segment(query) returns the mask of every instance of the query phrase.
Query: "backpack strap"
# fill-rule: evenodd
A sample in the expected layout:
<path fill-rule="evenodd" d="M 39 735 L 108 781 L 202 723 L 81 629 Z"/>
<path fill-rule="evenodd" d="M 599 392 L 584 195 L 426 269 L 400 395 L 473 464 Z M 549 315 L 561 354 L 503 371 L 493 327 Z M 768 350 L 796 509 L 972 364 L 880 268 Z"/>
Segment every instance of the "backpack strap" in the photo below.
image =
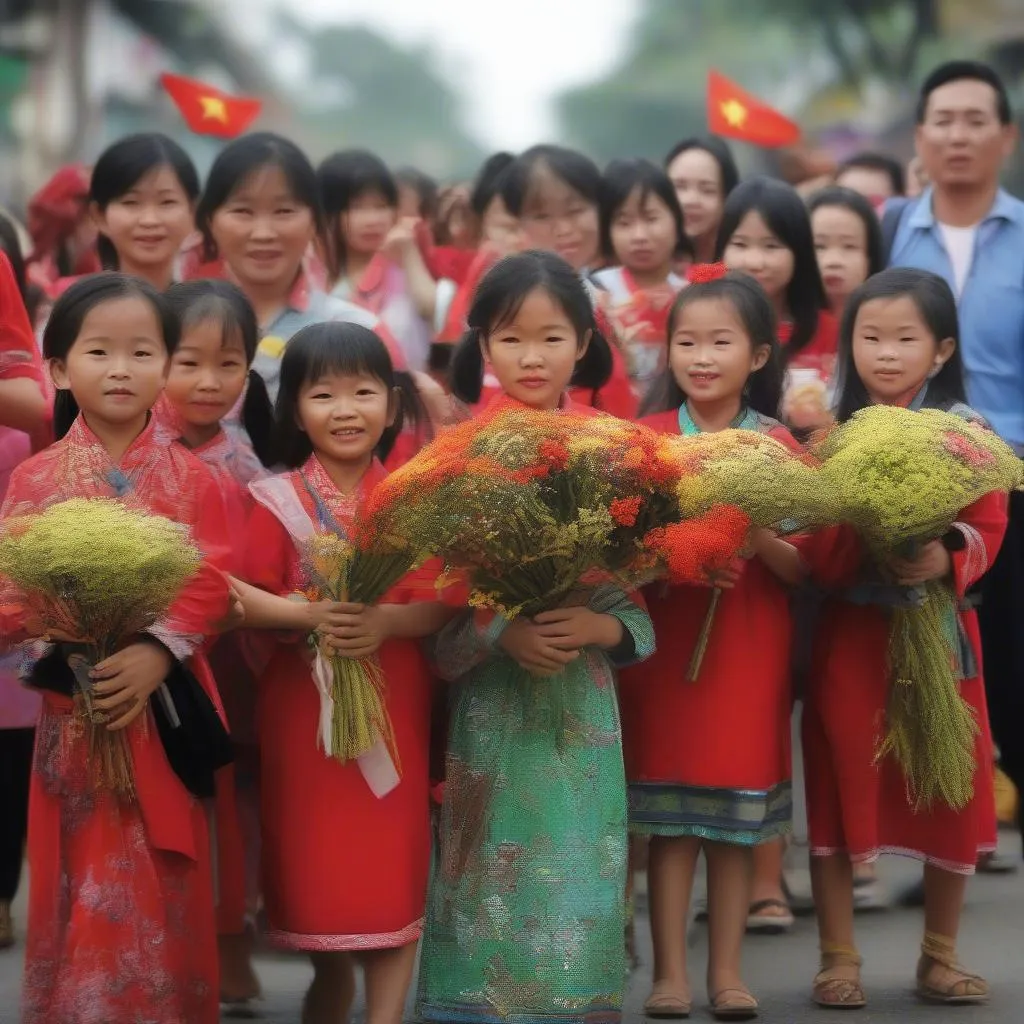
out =
<path fill-rule="evenodd" d="M 881 223 L 883 262 L 887 268 L 891 263 L 893 246 L 904 215 L 912 200 L 902 197 L 891 199 L 886 203 Z"/>

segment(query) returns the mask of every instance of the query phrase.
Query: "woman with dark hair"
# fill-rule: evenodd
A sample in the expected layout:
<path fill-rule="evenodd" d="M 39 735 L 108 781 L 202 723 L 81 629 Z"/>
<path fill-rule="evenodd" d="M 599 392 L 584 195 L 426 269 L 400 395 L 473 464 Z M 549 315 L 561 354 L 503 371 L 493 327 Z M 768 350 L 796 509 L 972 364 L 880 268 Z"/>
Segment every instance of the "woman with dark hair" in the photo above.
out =
<path fill-rule="evenodd" d="M 727 144 L 714 135 L 703 138 L 689 138 L 680 142 L 670 150 L 664 161 L 664 167 L 674 187 L 686 221 L 686 232 L 692 245 L 697 262 L 709 262 L 713 259 L 718 231 L 725 202 L 740 180 L 736 163 Z"/>

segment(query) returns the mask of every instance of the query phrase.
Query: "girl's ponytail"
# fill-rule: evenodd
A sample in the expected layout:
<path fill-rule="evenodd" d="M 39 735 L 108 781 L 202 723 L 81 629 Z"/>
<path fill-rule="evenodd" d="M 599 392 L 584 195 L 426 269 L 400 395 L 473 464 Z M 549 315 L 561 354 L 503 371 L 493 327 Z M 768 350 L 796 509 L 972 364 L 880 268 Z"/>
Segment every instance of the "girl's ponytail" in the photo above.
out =
<path fill-rule="evenodd" d="M 67 434 L 80 412 L 78 405 L 70 389 L 61 389 L 56 392 L 54 404 L 53 424 L 54 440 L 59 440 Z"/>
<path fill-rule="evenodd" d="M 470 329 L 460 339 L 452 355 L 449 370 L 449 384 L 451 392 L 462 402 L 473 405 L 479 402 L 483 387 L 484 363 L 480 342 L 481 334 L 480 329 Z"/>
<path fill-rule="evenodd" d="M 241 413 L 241 422 L 250 440 L 253 450 L 263 465 L 268 468 L 274 464 L 276 455 L 275 450 L 274 413 L 265 382 L 258 373 L 250 368 Z"/>

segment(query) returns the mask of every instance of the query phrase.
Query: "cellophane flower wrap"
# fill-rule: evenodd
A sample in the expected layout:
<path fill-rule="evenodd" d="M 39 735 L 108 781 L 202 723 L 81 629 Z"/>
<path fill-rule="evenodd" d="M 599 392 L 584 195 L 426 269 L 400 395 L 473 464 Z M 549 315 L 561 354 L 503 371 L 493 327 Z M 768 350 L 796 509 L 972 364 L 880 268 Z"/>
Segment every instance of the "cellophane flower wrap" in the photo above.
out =
<path fill-rule="evenodd" d="M 676 531 L 679 467 L 669 456 L 659 436 L 647 428 L 610 417 L 504 407 L 445 432 L 377 488 L 369 503 L 382 530 L 425 538 L 432 552 L 443 557 L 448 567 L 469 580 L 471 605 L 489 608 L 509 618 L 552 609 L 603 583 L 615 582 L 629 589 L 667 572 L 691 582 L 703 581 L 713 566 L 733 559 L 739 547 L 733 532 L 714 530 L 718 509 Z"/>
<path fill-rule="evenodd" d="M 1022 483 L 1022 462 L 1006 444 L 981 424 L 941 410 L 912 411 L 896 407 L 876 406 L 865 409 L 834 429 L 814 447 L 823 464 L 817 474 L 821 487 L 841 508 L 841 519 L 857 529 L 880 572 L 894 556 L 910 556 L 923 544 L 946 536 L 962 510 L 989 493 L 1017 489 Z M 912 800 L 922 808 L 937 800 L 959 810 L 972 800 L 977 725 L 970 707 L 960 694 L 957 597 L 949 582 L 936 579 L 920 589 L 919 600 L 892 608 L 888 657 L 891 679 L 884 736 L 877 751 L 878 759 L 892 755 L 902 768 Z"/>
<path fill-rule="evenodd" d="M 326 600 L 376 605 L 408 572 L 423 561 L 422 546 L 413 534 L 403 534 L 394 523 L 386 524 L 385 530 L 359 512 L 348 537 L 331 532 L 317 532 L 307 541 L 304 553 L 310 586 L 303 595 L 311 601 Z M 314 634 L 309 641 L 331 670 L 330 722 L 321 722 L 320 737 L 326 753 L 343 764 L 370 753 L 379 740 L 385 744 L 396 772 L 400 772 L 400 762 L 393 727 L 385 702 L 386 681 L 377 655 L 353 659 L 337 653 Z"/>
<path fill-rule="evenodd" d="M 767 434 L 755 430 L 731 429 L 692 436 L 666 436 L 667 457 L 680 467 L 677 490 L 680 525 L 673 529 L 693 531 L 706 520 L 733 533 L 737 550 L 747 546 L 750 528 L 763 528 L 782 534 L 835 521 L 835 512 L 827 509 L 810 458 L 796 453 Z M 691 682 L 698 678 L 722 591 L 716 586 L 686 675 Z M 682 551 L 699 551 L 699 536 L 679 544 Z M 718 565 L 719 571 L 729 566 Z"/>
<path fill-rule="evenodd" d="M 199 570 L 203 558 L 185 528 L 165 518 L 132 510 L 114 499 L 93 498 L 62 501 L 40 513 L 6 520 L 0 532 L 0 574 L 16 588 L 18 603 L 46 629 L 82 639 L 82 653 L 69 659 L 76 681 L 75 702 L 89 732 L 95 783 L 129 799 L 134 796 L 134 781 L 125 730 L 109 732 L 107 715 L 94 706 L 88 669 L 115 652 L 164 616 L 188 580 Z"/>

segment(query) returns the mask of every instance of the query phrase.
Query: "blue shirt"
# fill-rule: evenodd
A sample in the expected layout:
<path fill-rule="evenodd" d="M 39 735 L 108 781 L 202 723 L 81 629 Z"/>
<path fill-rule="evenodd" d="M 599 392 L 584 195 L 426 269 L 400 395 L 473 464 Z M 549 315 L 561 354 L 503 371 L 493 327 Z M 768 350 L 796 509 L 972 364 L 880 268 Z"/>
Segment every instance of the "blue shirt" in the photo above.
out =
<path fill-rule="evenodd" d="M 983 415 L 1003 438 L 1024 455 L 1024 203 L 1000 189 L 990 211 L 978 226 L 971 265 L 958 303 L 962 358 L 964 363 L 969 404 Z M 956 295 L 953 267 L 932 209 L 932 188 L 927 189 L 918 200 L 912 200 L 903 211 L 892 246 L 890 265 L 923 269 L 944 277 Z"/>

